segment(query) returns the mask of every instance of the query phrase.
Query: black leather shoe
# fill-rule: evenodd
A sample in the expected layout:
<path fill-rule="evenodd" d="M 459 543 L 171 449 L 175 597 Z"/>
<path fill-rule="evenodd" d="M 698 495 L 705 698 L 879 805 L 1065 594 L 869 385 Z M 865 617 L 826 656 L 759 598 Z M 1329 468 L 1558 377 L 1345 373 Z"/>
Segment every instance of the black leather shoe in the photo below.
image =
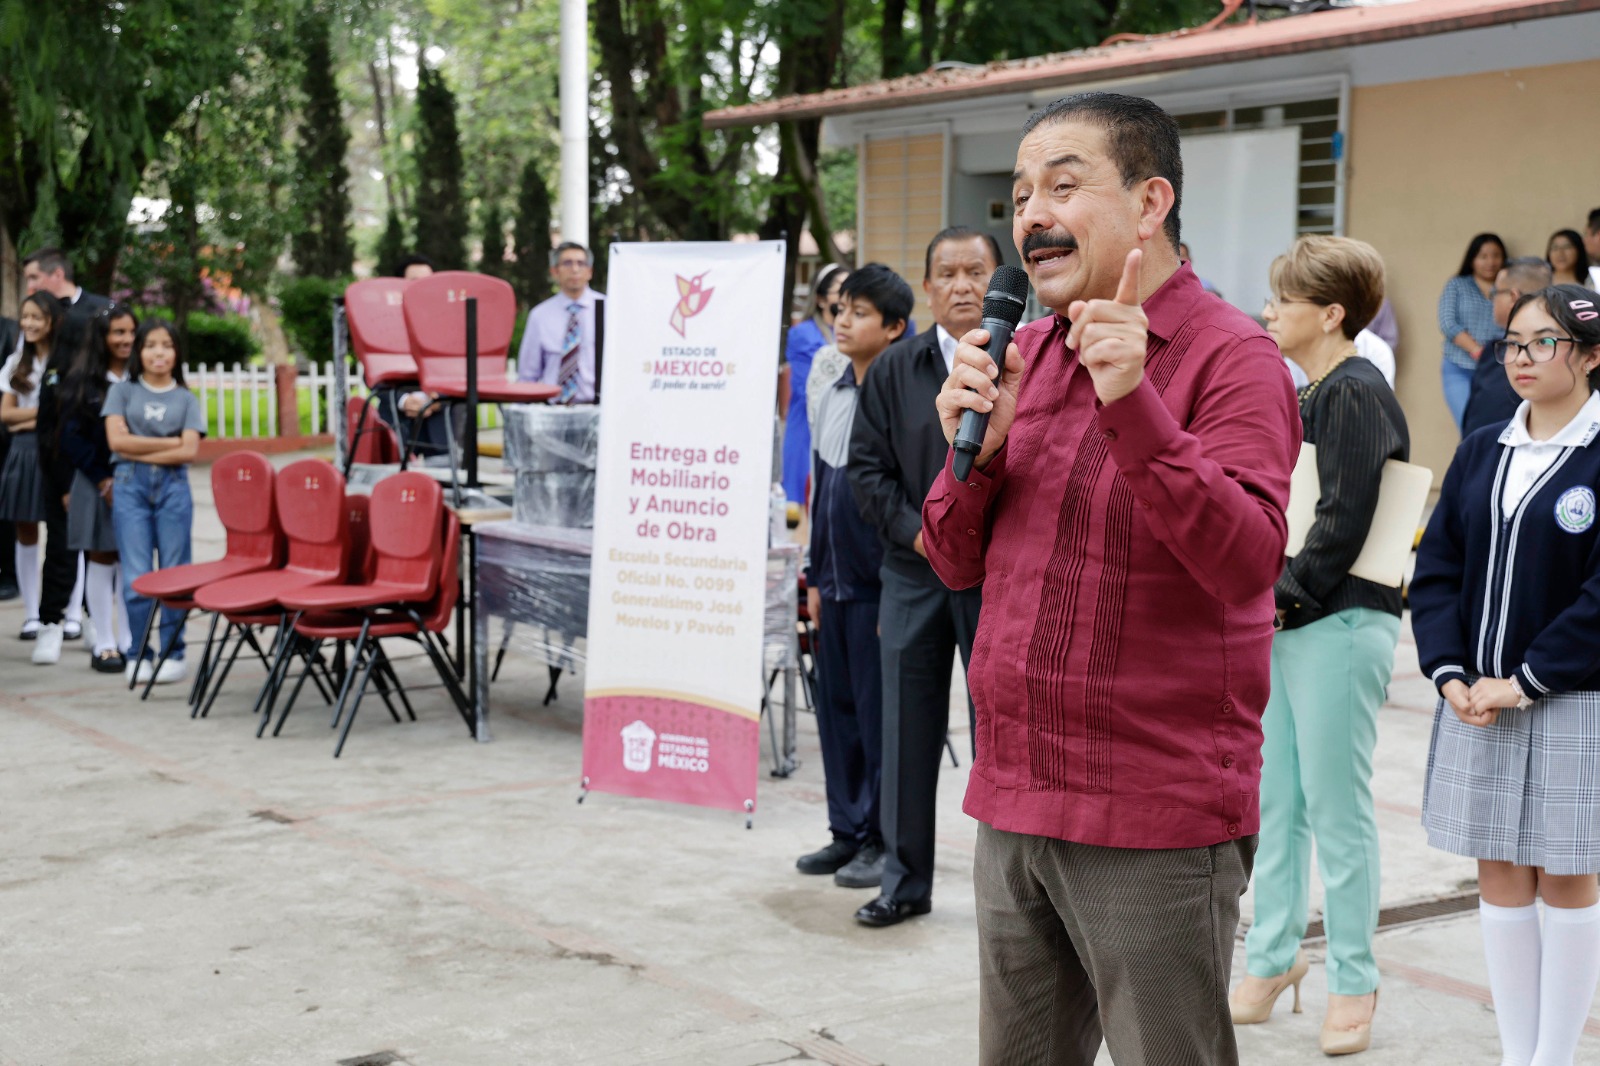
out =
<path fill-rule="evenodd" d="M 859 849 L 855 843 L 836 839 L 820 850 L 801 856 L 796 863 L 797 870 L 805 874 L 818 875 L 833 874 L 851 861 Z"/>
<path fill-rule="evenodd" d="M 869 843 L 861 848 L 851 860 L 834 875 L 835 885 L 847 888 L 872 888 L 881 886 L 885 863 L 885 853 L 881 843 Z"/>
<path fill-rule="evenodd" d="M 20 589 L 14 580 L 0 578 L 0 601 L 4 601 L 18 598 L 20 594 Z"/>
<path fill-rule="evenodd" d="M 885 927 L 898 924 L 908 918 L 928 914 L 931 910 L 931 899 L 916 901 L 901 901 L 887 895 L 881 895 L 860 908 L 855 914 L 855 919 L 862 924 L 871 927 Z"/>

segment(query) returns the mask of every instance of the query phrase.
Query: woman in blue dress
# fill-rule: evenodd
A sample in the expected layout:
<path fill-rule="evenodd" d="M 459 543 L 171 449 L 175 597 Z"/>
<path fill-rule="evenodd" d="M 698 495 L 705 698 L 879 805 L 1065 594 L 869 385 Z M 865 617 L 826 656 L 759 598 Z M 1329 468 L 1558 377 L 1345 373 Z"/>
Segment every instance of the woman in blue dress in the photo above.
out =
<path fill-rule="evenodd" d="M 789 330 L 786 351 L 790 384 L 790 397 L 786 417 L 783 445 L 783 487 L 788 500 L 804 503 L 806 497 L 805 488 L 810 469 L 811 442 L 806 412 L 806 384 L 815 354 L 824 345 L 832 344 L 832 325 L 835 315 L 833 304 L 848 271 L 838 264 L 830 264 L 821 269 L 813 283 L 809 318 Z"/>

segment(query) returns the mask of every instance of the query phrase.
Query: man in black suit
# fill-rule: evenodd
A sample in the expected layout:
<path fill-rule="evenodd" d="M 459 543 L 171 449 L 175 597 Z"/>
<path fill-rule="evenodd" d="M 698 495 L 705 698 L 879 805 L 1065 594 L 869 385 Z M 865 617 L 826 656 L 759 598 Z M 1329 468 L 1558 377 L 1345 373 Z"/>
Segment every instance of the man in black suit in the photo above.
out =
<path fill-rule="evenodd" d="M 1478 428 L 1507 422 L 1515 413 L 1522 400 L 1510 384 L 1504 366 L 1495 359 L 1493 345 L 1485 345 L 1472 379 L 1461 431 L 1463 438 Z M 1548 263 L 1539 257 L 1518 257 L 1507 262 L 1497 276 L 1491 295 L 1495 321 L 1503 328 L 1508 324 L 1511 309 L 1522 296 L 1550 286 L 1553 274 Z"/>
<path fill-rule="evenodd" d="M 89 292 L 74 282 L 73 268 L 65 253 L 55 247 L 46 247 L 33 252 L 23 260 L 23 275 L 27 292 L 48 291 L 62 301 L 69 314 L 90 317 L 111 305 L 111 300 L 104 296 Z"/>
<path fill-rule="evenodd" d="M 950 591 L 934 573 L 922 549 L 922 501 L 950 455 L 934 403 L 949 372 L 958 338 L 980 325 L 983 299 L 990 276 L 1002 260 L 995 237 L 961 225 L 938 233 L 926 249 L 924 284 L 936 327 L 895 343 L 880 356 L 862 385 L 852 433 L 848 472 L 862 517 L 877 527 L 884 549 L 879 621 L 884 695 L 882 712 L 884 733 L 880 817 L 886 848 L 880 896 L 857 911 L 856 919 L 868 926 L 888 926 L 925 911 L 931 900 L 937 783 L 948 723 L 953 657 L 957 647 L 967 664 L 979 618 L 981 590 Z"/>

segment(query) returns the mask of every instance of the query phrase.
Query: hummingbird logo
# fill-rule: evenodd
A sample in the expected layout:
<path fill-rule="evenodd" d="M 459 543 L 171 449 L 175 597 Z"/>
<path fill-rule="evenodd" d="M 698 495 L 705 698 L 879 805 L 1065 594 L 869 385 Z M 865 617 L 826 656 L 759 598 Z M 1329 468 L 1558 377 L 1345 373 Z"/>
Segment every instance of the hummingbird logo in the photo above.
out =
<path fill-rule="evenodd" d="M 689 279 L 682 276 L 676 276 L 679 299 L 672 313 L 670 320 L 671 327 L 682 336 L 686 337 L 686 320 L 700 313 L 707 305 L 714 291 L 710 288 L 702 288 L 703 280 L 708 271 Z"/>

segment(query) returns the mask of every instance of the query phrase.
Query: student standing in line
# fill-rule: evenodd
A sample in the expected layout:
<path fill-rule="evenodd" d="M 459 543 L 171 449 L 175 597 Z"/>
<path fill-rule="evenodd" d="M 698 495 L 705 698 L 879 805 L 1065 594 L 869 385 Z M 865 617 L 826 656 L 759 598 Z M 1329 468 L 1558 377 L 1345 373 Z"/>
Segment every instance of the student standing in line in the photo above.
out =
<path fill-rule="evenodd" d="M 786 371 L 788 375 L 789 397 L 785 420 L 783 451 L 783 483 L 789 500 L 798 501 L 805 499 L 805 485 L 811 471 L 812 442 L 808 386 L 814 358 L 818 351 L 833 344 L 833 331 L 839 288 L 849 271 L 836 264 L 829 264 L 818 271 L 813 280 L 809 316 L 788 331 L 786 346 Z M 837 369 L 828 381 L 837 380 Z"/>
<path fill-rule="evenodd" d="M 43 488 L 45 535 L 39 613 L 40 626 L 31 659 L 35 665 L 53 665 L 59 661 L 64 640 L 80 640 L 84 633 L 83 590 L 85 576 L 83 555 L 69 546 L 67 506 L 72 482 L 72 466 L 59 452 L 60 424 L 59 388 L 67 370 L 82 358 L 93 329 L 93 312 L 64 309 L 61 325 L 38 385 L 35 433 Z"/>
<path fill-rule="evenodd" d="M 882 879 L 884 856 L 879 810 L 883 734 L 881 715 L 883 692 L 878 632 L 882 553 L 876 530 L 860 514 L 847 474 L 850 440 L 862 382 L 876 358 L 904 332 L 914 301 L 908 283 L 883 264 L 869 264 L 848 276 L 840 291 L 841 308 L 834 325 L 836 345 L 852 360 L 823 392 L 814 436 L 810 549 L 806 584 L 809 610 L 818 630 L 818 720 L 832 841 L 822 849 L 798 858 L 796 866 L 804 874 L 833 874 L 835 883 L 848 888 L 878 887 Z"/>
<path fill-rule="evenodd" d="M 68 514 L 68 548 L 88 555 L 86 587 L 89 607 L 95 623 L 91 667 L 101 673 L 123 673 L 132 637 L 125 601 L 120 591 L 117 546 L 111 511 L 113 492 L 113 459 L 106 433 L 105 420 L 100 417 L 110 386 L 125 380 L 138 322 L 132 310 L 116 304 L 95 318 L 88 347 L 64 376 L 58 392 L 60 417 L 58 451 L 72 468 Z"/>
<path fill-rule="evenodd" d="M 1505 338 L 1484 354 L 1502 363 L 1522 402 L 1509 424 L 1477 430 L 1458 448 L 1420 548 L 1410 598 L 1420 663 L 1440 691 L 1429 752 L 1422 819 L 1433 847 L 1478 859 L 1481 927 L 1505 1066 L 1571 1066 L 1600 976 L 1600 705 L 1600 528 L 1596 524 L 1596 490 L 1600 483 L 1600 398 L 1594 391 L 1600 360 L 1600 296 L 1580 286 L 1560 285 L 1525 295 L 1512 307 Z M 1536 900 L 1545 902 L 1542 931 Z"/>
<path fill-rule="evenodd" d="M 24 605 L 24 623 L 19 638 L 30 642 L 38 637 L 41 583 L 40 566 L 39 524 L 45 519 L 44 490 L 36 429 L 39 383 L 61 328 L 63 313 L 61 302 L 47 291 L 36 291 L 24 297 L 19 312 L 23 345 L 0 367 L 0 417 L 11 435 L 11 445 L 0 475 L 0 518 L 15 524 L 17 577 Z"/>
<path fill-rule="evenodd" d="M 1507 258 L 1504 242 L 1494 233 L 1480 233 L 1470 243 L 1456 275 L 1447 282 L 1438 304 L 1438 321 L 1443 337 L 1442 384 L 1445 400 L 1459 429 L 1462 425 L 1474 369 L 1487 343 L 1500 337 L 1501 329 L 1494 321 L 1491 297 L 1494 281 Z"/>
<path fill-rule="evenodd" d="M 133 591 L 135 581 L 153 569 L 182 565 L 190 563 L 193 508 L 187 465 L 194 460 L 206 424 L 199 400 L 185 386 L 173 327 L 163 319 L 150 319 L 138 328 L 127 368 L 127 380 L 111 386 L 102 411 L 114 465 L 112 516 L 131 631 L 142 636 L 155 603 Z M 155 679 L 158 684 L 181 681 L 186 675 L 181 610 L 162 608 L 159 648 L 170 652 Z M 146 643 L 127 665 L 141 682 L 152 678 L 157 650 Z"/>

